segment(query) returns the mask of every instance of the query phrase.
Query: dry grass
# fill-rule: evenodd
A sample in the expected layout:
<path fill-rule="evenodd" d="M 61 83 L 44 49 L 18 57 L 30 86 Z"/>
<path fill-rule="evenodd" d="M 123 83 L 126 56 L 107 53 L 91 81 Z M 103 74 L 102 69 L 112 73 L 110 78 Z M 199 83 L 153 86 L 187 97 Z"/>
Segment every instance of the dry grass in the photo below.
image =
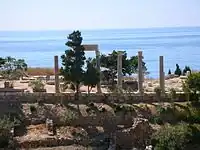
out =
<path fill-rule="evenodd" d="M 54 69 L 52 68 L 28 68 L 27 72 L 25 72 L 29 75 L 33 76 L 48 75 L 54 75 Z"/>

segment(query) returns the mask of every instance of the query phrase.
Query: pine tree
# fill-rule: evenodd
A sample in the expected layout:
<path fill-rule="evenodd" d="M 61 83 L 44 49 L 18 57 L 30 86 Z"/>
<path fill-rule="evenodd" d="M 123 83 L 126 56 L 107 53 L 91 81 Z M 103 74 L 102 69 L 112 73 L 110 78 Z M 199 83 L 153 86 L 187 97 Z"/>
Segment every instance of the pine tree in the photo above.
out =
<path fill-rule="evenodd" d="M 169 68 L 168 75 L 171 75 L 171 70 Z"/>
<path fill-rule="evenodd" d="M 182 72 L 178 64 L 176 64 L 176 69 L 174 73 L 174 74 L 179 76 L 183 73 Z"/>
<path fill-rule="evenodd" d="M 75 86 L 76 91 L 75 95 L 75 99 L 78 100 L 79 100 L 79 87 L 81 82 L 83 82 L 84 78 L 84 72 L 83 68 L 85 61 L 85 54 L 83 45 L 81 45 L 82 43 L 83 38 L 81 36 L 81 32 L 77 31 L 74 31 L 68 36 L 68 40 L 65 45 L 70 48 L 64 52 L 66 53 L 61 56 L 62 61 L 61 74 L 62 75 L 64 76 L 64 80 L 72 82 Z"/>

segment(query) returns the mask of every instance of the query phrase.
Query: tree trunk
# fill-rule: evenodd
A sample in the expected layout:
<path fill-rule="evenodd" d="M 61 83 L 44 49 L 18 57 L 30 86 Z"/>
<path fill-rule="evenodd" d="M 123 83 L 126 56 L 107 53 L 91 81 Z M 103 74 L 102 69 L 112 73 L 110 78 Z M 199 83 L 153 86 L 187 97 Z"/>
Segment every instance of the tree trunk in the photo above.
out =
<path fill-rule="evenodd" d="M 79 85 L 80 84 L 76 83 L 76 87 L 75 100 L 78 101 L 79 101 Z M 79 108 L 79 103 L 77 101 L 77 107 L 79 115 L 79 118 L 81 116 L 80 107 Z"/>

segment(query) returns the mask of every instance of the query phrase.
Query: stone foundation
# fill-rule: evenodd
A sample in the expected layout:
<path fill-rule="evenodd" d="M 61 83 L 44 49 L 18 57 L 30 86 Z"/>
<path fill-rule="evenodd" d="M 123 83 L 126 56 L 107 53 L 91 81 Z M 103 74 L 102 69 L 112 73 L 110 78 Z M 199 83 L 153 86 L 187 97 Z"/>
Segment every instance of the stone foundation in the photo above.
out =
<path fill-rule="evenodd" d="M 88 94 L 81 93 L 79 101 L 75 101 L 75 94 L 73 93 L 57 93 L 59 94 L 53 93 L 27 93 L 19 92 L 21 93 L 11 92 L 2 92 L 4 93 L 0 93 L 0 102 L 4 101 L 9 103 L 11 102 L 30 103 L 35 103 L 40 102 L 48 104 L 56 104 L 63 103 L 68 104 L 66 103 L 82 104 L 86 104 L 90 102 L 100 103 L 103 102 L 109 102 L 123 103 L 125 102 L 129 104 L 136 103 L 141 103 L 141 102 L 145 103 L 149 103 L 158 102 L 158 99 L 156 98 L 156 94 L 152 93 L 153 94 L 147 94 L 143 96 L 137 95 L 139 94 L 129 93 L 123 93 L 125 94 L 119 93 L 115 93 L 101 94 L 91 93 L 89 97 Z M 184 94 L 177 94 L 177 102 L 181 102 L 185 101 L 186 95 Z M 166 97 L 162 98 L 163 103 L 164 102 L 169 102 L 169 97 Z"/>

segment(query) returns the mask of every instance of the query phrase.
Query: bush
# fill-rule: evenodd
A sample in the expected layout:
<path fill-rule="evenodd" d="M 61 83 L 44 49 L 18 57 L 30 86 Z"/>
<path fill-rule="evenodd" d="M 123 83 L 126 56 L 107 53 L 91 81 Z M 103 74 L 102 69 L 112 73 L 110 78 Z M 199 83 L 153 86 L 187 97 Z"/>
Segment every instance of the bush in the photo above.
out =
<path fill-rule="evenodd" d="M 174 100 L 175 102 L 177 97 L 176 90 L 173 88 L 171 88 L 170 91 L 169 95 L 170 95 L 171 104 L 174 105 Z M 174 107 L 174 106 L 173 105 L 173 107 Z"/>
<path fill-rule="evenodd" d="M 192 131 L 187 124 L 181 124 L 173 126 L 166 125 L 158 131 L 152 136 L 152 144 L 155 148 L 155 150 L 184 150 L 187 145 L 191 140 L 192 136 Z"/>
<path fill-rule="evenodd" d="M 39 92 L 43 90 L 44 90 L 44 86 L 45 86 L 43 82 L 40 80 L 35 80 L 33 81 L 28 85 L 31 86 L 34 91 Z"/>
<path fill-rule="evenodd" d="M 176 64 L 176 69 L 174 73 L 174 74 L 179 76 L 183 73 L 182 72 L 178 64 Z"/>
<path fill-rule="evenodd" d="M 150 122 L 152 123 L 161 125 L 165 123 L 166 122 L 173 123 L 175 120 L 173 116 L 174 116 L 174 112 L 173 109 L 174 111 L 173 107 L 169 106 L 163 106 L 160 105 L 156 106 L 156 111 L 157 113 L 150 118 Z"/>
<path fill-rule="evenodd" d="M 30 108 L 31 113 L 36 112 L 36 107 L 33 105 L 31 105 Z"/>
<path fill-rule="evenodd" d="M 190 71 L 191 73 L 191 70 L 189 66 L 185 66 L 185 68 L 183 70 L 183 75 L 186 75 L 187 71 Z"/>
<path fill-rule="evenodd" d="M 169 68 L 168 75 L 171 75 L 171 70 Z"/>
<path fill-rule="evenodd" d="M 11 135 L 10 132 L 11 130 L 14 126 L 15 122 L 9 121 L 11 120 L 7 117 L 5 116 L 2 118 L 0 118 L 0 148 L 3 148 L 8 147 L 10 139 L 11 139 Z"/>
<path fill-rule="evenodd" d="M 185 83 L 186 85 L 184 86 L 187 86 L 191 92 L 196 93 L 196 92 L 200 92 L 200 73 L 193 73 L 186 79 Z"/>
<path fill-rule="evenodd" d="M 71 110 L 67 109 L 61 117 L 62 122 L 66 123 L 64 124 L 69 124 L 73 121 L 77 119 L 78 119 L 78 114 L 75 112 Z"/>
<path fill-rule="evenodd" d="M 156 97 L 158 101 L 161 101 L 161 97 L 162 91 L 160 87 L 155 87 L 154 90 L 155 94 L 156 92 Z"/>

